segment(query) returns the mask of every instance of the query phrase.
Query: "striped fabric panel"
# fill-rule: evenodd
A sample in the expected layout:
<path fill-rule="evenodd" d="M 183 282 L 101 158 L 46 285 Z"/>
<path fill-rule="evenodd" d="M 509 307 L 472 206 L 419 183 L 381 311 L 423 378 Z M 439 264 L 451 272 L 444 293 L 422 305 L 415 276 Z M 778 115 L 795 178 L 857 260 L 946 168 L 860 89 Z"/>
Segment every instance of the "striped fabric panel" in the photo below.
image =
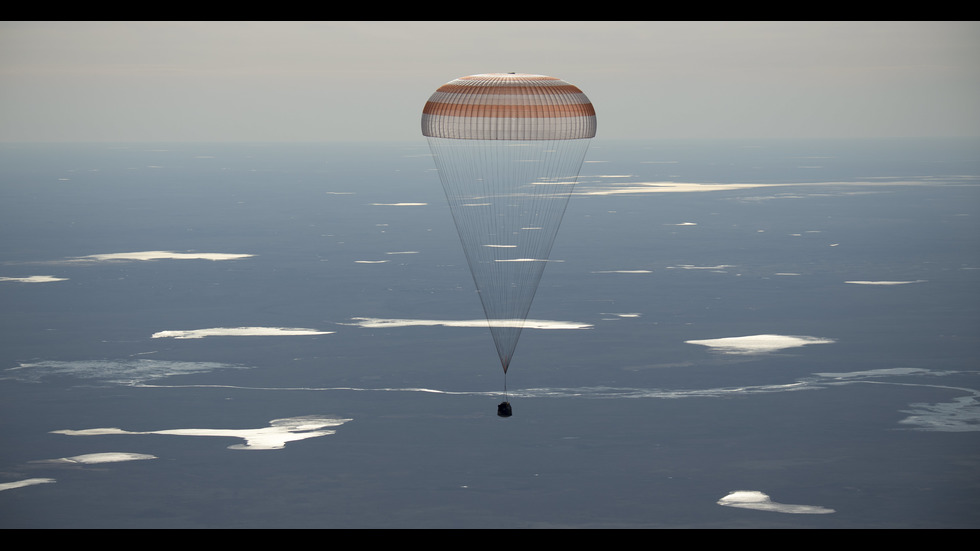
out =
<path fill-rule="evenodd" d="M 467 76 L 452 81 L 440 87 L 427 101 L 422 113 L 422 132 L 424 136 L 461 139 L 529 140 L 590 138 L 595 136 L 596 121 L 594 109 L 586 95 L 578 88 L 560 79 L 539 75 L 498 73 Z"/>

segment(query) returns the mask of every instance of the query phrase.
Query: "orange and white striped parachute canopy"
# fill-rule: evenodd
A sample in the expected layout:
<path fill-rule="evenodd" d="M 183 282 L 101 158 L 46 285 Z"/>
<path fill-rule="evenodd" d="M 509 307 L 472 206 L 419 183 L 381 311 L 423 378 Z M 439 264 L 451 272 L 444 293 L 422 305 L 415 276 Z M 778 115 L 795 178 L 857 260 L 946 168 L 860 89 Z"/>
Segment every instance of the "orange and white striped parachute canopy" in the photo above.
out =
<path fill-rule="evenodd" d="M 557 140 L 593 138 L 596 132 L 596 117 L 592 103 L 579 88 L 561 79 L 542 75 L 515 73 L 490 73 L 460 77 L 439 87 L 426 103 L 422 113 L 421 127 L 424 136 L 438 138 L 500 140 Z"/>

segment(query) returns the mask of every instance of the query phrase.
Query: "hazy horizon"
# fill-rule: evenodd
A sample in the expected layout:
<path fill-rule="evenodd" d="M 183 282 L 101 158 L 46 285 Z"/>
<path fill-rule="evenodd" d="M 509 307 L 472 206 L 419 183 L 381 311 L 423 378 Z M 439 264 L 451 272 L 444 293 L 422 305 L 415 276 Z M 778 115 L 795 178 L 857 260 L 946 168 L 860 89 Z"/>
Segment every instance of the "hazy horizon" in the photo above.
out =
<path fill-rule="evenodd" d="M 510 71 L 549 74 L 578 85 L 591 99 L 599 116 L 598 139 L 957 137 L 980 135 L 980 64 L 980 22 L 813 22 L 807 21 L 667 22 L 622 21 L 494 22 L 396 21 L 332 22 L 244 21 L 84 21 L 26 22 L 0 22 L 0 142 L 293 142 L 398 141 L 418 138 L 421 106 L 438 86 L 460 76 L 484 72 Z"/>

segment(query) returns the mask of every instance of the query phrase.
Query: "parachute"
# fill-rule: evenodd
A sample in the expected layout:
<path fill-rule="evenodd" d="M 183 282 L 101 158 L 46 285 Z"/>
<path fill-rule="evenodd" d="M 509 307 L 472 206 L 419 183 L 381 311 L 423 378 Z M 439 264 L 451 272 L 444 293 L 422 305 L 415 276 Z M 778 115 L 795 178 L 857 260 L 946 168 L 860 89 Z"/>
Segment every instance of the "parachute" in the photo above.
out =
<path fill-rule="evenodd" d="M 422 133 L 426 137 L 487 319 L 505 377 L 509 367 L 534 296 L 588 148 L 597 128 L 594 106 L 580 89 L 558 78 L 532 74 L 494 73 L 460 77 L 438 88 L 424 106 L 421 122 Z"/>

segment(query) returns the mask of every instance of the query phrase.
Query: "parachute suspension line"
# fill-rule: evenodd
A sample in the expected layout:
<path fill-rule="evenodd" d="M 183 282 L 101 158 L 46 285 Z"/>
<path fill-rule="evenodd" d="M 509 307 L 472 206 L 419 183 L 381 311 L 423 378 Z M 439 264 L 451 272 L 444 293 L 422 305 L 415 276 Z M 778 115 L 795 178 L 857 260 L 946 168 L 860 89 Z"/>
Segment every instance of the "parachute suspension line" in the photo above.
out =
<path fill-rule="evenodd" d="M 504 392 L 507 397 L 506 375 L 545 267 L 591 138 L 595 137 L 596 115 L 590 100 L 578 88 L 562 80 L 544 75 L 508 73 L 489 73 L 461 77 L 439 87 L 426 103 L 421 118 L 422 134 L 427 137 L 471 274 L 483 307 L 504 374 Z M 498 416 L 512 416 L 509 402 L 498 405 Z"/>
<path fill-rule="evenodd" d="M 502 368 L 506 373 L 545 267 L 589 144 L 587 139 L 557 140 L 472 140 L 429 137 L 429 140 L 455 225 L 500 358 Z"/>

